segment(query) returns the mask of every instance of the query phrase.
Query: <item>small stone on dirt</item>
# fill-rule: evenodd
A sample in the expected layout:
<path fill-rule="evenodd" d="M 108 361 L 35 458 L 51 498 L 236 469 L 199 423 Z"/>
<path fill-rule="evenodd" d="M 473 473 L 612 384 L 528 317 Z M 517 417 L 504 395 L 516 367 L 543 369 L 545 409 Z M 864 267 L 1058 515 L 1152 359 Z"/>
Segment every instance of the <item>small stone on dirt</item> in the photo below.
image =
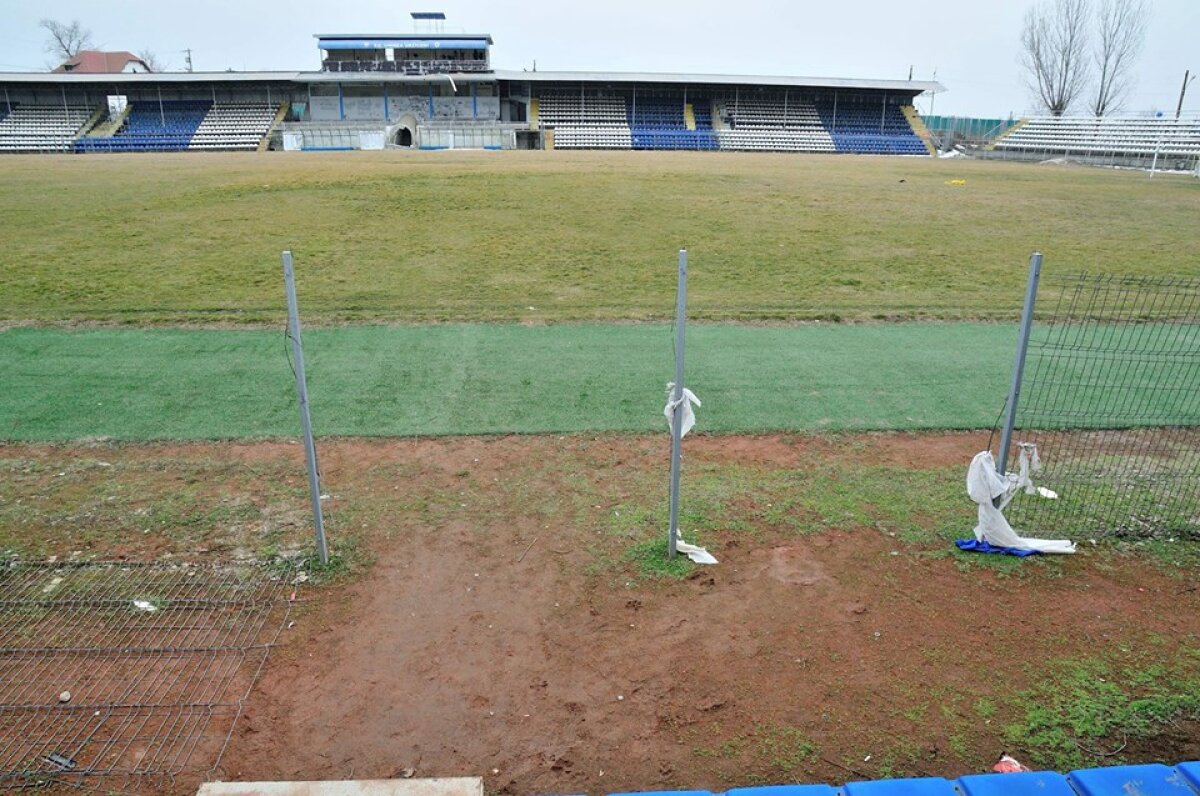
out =
<path fill-rule="evenodd" d="M 72 697 L 72 695 L 70 691 L 65 690 L 60 693 L 58 698 L 60 703 L 66 703 L 70 701 Z"/>

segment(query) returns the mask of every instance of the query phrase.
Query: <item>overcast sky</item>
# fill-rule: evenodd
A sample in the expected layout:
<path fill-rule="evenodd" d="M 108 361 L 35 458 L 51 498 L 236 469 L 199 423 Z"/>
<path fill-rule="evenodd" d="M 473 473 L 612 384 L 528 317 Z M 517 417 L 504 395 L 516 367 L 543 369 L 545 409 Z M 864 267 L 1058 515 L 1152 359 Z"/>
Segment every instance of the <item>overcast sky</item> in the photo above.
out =
<path fill-rule="evenodd" d="M 174 70 L 184 69 L 183 48 L 192 48 L 195 70 L 315 69 L 320 62 L 311 33 L 412 33 L 410 10 L 442 10 L 448 14 L 447 31 L 493 34 L 493 65 L 500 68 L 547 70 L 676 71 L 680 72 L 905 79 L 911 66 L 917 79 L 937 78 L 948 90 L 936 98 L 934 112 L 999 118 L 1034 108 L 1017 63 L 1020 21 L 1031 0 L 964 0 L 936 3 L 895 0 L 838 0 L 775 2 L 767 0 L 567 0 L 509 3 L 481 0 L 433 0 L 416 5 L 389 0 L 189 0 L 50 0 L 0 0 L 0 71 L 45 70 L 44 36 L 37 24 L 41 17 L 81 21 L 104 49 L 152 50 Z M 1173 115 L 1184 70 L 1200 71 L 1200 0 L 1149 0 L 1153 12 L 1134 90 L 1126 106 L 1131 111 L 1162 110 Z M 1200 113 L 1199 80 L 1191 88 L 1184 109 Z M 921 112 L 930 112 L 926 97 L 918 102 Z"/>

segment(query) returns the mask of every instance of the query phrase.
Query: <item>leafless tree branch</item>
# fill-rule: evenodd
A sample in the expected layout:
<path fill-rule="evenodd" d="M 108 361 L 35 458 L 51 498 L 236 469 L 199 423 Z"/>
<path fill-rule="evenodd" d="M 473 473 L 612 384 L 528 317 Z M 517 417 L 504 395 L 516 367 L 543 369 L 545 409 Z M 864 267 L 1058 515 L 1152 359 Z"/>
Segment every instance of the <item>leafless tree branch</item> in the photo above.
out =
<path fill-rule="evenodd" d="M 1097 82 L 1091 104 L 1092 113 L 1098 117 L 1120 109 L 1130 87 L 1132 67 L 1142 47 L 1147 27 L 1148 9 L 1144 0 L 1099 0 L 1095 25 L 1097 40 L 1092 60 L 1097 71 Z"/>
<path fill-rule="evenodd" d="M 153 51 L 147 48 L 143 48 L 137 55 L 146 65 L 149 70 L 156 73 L 166 71 L 168 65 Z"/>
<path fill-rule="evenodd" d="M 1082 92 L 1088 80 L 1089 64 L 1087 59 L 1090 0 L 1044 0 L 1031 8 L 1026 13 L 1021 35 L 1021 62 L 1026 72 L 1030 87 L 1040 102 L 1052 115 L 1061 116 L 1072 107 Z"/>
<path fill-rule="evenodd" d="M 74 57 L 81 51 L 90 49 L 94 47 L 91 31 L 83 28 L 78 20 L 74 20 L 69 23 L 64 23 L 47 18 L 40 21 L 39 26 L 47 31 L 48 36 L 45 47 L 46 52 L 57 58 L 61 62 Z"/>

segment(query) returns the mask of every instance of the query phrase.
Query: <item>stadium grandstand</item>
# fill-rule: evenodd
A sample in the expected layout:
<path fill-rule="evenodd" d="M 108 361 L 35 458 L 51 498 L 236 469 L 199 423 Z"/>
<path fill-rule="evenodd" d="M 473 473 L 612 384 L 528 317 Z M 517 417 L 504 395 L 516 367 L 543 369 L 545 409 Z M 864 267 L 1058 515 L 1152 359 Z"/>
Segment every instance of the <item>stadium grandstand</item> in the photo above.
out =
<path fill-rule="evenodd" d="M 504 71 L 491 66 L 491 35 L 434 31 L 406 34 L 316 34 L 319 68 L 313 71 L 189 73 L 0 73 L 0 152 L 130 152 L 194 150 L 511 149 L 591 149 L 800 152 L 930 156 L 954 148 L 984 157 L 1038 160 L 1065 157 L 1117 165 L 1147 165 L 1162 157 L 1161 167 L 1194 168 L 1200 155 L 1200 120 L 1057 118 L 968 120 L 918 116 L 913 99 L 943 87 L 926 81 L 649 73 Z"/>
<path fill-rule="evenodd" d="M 491 35 L 435 32 L 405 34 L 316 34 L 320 69 L 306 72 L 126 73 L 0 73 L 0 152 L 131 152 L 201 150 L 318 150 L 410 148 L 708 150 L 927 155 L 935 154 L 913 105 L 914 97 L 941 87 L 932 82 L 643 73 L 503 71 L 491 67 Z"/>
<path fill-rule="evenodd" d="M 1179 170 L 1200 169 L 1200 118 L 1128 117 L 1124 118 L 1064 117 L 1035 117 L 1020 120 L 985 146 L 980 154 L 986 157 L 1023 160 L 1043 160 L 1063 158 L 1102 165 L 1137 167 L 1154 166 Z"/>

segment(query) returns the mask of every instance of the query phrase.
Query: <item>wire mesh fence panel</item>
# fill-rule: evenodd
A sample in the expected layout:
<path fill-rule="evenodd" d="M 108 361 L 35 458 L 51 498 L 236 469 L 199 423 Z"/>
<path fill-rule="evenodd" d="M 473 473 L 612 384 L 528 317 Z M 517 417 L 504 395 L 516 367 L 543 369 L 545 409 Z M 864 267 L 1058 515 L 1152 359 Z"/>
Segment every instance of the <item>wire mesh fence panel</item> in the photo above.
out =
<path fill-rule="evenodd" d="M 293 573 L 286 567 L 251 564 L 199 566 L 140 564 L 14 564 L 0 565 L 0 790 L 61 784 L 111 790 L 154 791 L 172 783 L 180 776 L 201 778 L 216 767 L 244 702 L 289 612 Z"/>
<path fill-rule="evenodd" d="M 1009 461 L 1018 462 L 1019 443 L 1035 443 L 1042 468 L 1032 480 L 1059 495 L 1054 500 L 1029 489 L 1016 497 L 1005 512 L 1010 522 L 1023 533 L 1043 537 L 1048 532 L 1092 538 L 1200 538 L 1200 279 L 1079 275 L 1044 277 L 1039 290 Z"/>

